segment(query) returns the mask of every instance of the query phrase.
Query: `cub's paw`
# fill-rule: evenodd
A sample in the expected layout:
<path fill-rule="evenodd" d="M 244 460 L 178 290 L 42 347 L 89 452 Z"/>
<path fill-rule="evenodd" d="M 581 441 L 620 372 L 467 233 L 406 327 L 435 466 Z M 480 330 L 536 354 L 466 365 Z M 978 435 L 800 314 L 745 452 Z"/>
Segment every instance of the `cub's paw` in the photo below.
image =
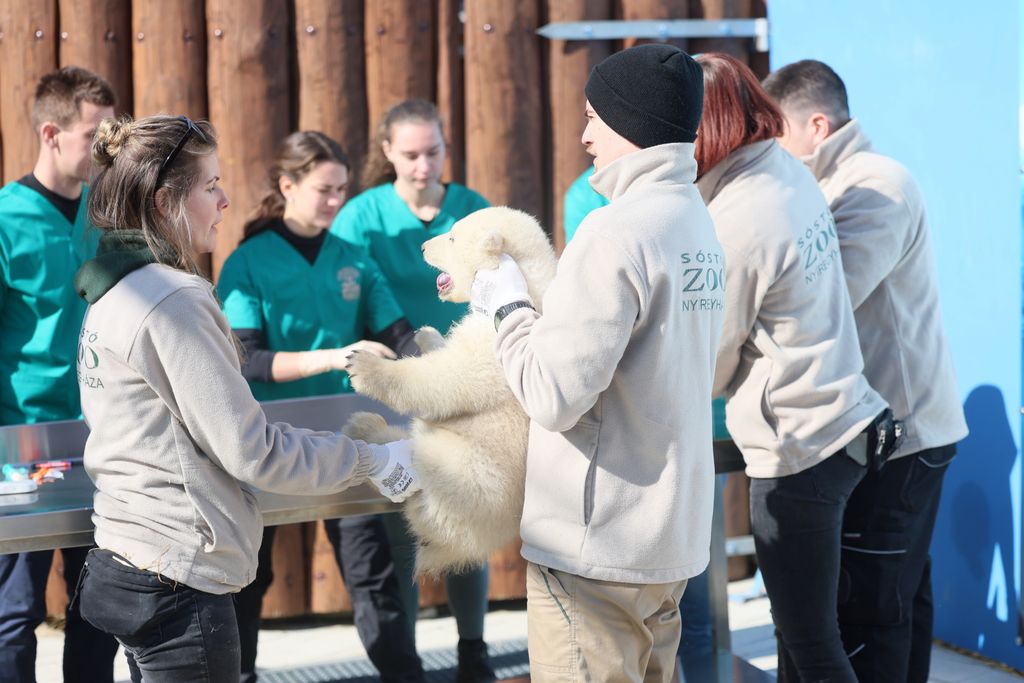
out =
<path fill-rule="evenodd" d="M 429 326 L 424 326 L 416 331 L 413 339 L 416 344 L 424 354 L 443 347 L 445 343 L 444 337 L 434 328 Z"/>
<path fill-rule="evenodd" d="M 370 443 L 383 443 L 387 440 L 384 434 L 390 429 L 385 419 L 379 414 L 367 412 L 356 412 L 351 415 L 341 430 L 349 438 Z"/>
<path fill-rule="evenodd" d="M 346 370 L 350 377 L 352 386 L 357 392 L 366 394 L 376 398 L 380 398 L 374 390 L 385 371 L 393 361 L 388 360 L 367 352 L 353 352 L 349 358 Z"/>

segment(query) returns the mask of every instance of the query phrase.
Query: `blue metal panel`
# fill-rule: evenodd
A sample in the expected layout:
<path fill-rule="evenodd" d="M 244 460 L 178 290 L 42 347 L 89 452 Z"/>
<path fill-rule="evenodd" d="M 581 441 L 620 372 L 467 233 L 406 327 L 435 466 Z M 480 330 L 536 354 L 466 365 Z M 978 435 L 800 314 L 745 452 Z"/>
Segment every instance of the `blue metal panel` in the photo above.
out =
<path fill-rule="evenodd" d="M 1021 565 L 1021 463 L 1020 459 L 1021 353 L 1021 188 L 1020 184 L 1021 10 L 1019 0 L 1003 0 L 969 7 L 962 2 L 926 0 L 865 0 L 837 2 L 781 0 L 768 3 L 773 69 L 805 57 L 828 62 L 846 81 L 852 109 L 879 150 L 904 162 L 920 182 L 927 201 L 939 270 L 944 319 L 953 349 L 962 396 L 971 430 L 948 474 L 933 549 L 937 637 L 1023 669 L 1024 650 L 1017 645 Z"/>

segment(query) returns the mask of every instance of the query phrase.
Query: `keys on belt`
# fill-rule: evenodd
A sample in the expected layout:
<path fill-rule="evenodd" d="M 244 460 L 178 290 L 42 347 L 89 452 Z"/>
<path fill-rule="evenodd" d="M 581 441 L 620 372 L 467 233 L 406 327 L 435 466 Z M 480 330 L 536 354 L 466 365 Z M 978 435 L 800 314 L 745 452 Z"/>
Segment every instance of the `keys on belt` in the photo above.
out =
<path fill-rule="evenodd" d="M 869 465 L 876 471 L 880 471 L 889 458 L 898 448 L 904 437 L 904 426 L 902 421 L 895 419 L 891 410 L 886 407 L 865 430 L 867 438 L 867 456 L 869 460 Z"/>

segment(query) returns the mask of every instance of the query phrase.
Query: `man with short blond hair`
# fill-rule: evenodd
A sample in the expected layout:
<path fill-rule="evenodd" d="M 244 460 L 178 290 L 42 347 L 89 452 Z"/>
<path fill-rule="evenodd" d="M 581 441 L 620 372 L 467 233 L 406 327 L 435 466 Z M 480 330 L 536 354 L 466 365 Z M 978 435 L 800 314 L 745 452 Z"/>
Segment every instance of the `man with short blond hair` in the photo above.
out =
<path fill-rule="evenodd" d="M 101 119 L 113 116 L 114 94 L 108 82 L 88 70 L 69 66 L 44 76 L 38 84 L 31 118 L 41 147 L 32 172 L 0 189 L 0 426 L 80 418 L 81 414 L 75 360 L 85 304 L 73 290 L 73 276 L 80 266 L 95 253 L 96 238 L 86 218 L 86 200 L 93 135 Z M 41 551 L 0 556 L 0 683 L 33 683 L 35 679 L 36 641 L 34 630 L 46 616 L 45 589 L 53 552 Z M 113 680 L 113 659 L 118 644 L 83 621 L 73 603 L 65 616 L 64 682 L 102 683 Z M 74 593 L 87 548 L 64 549 L 64 575 L 70 597 Z"/>

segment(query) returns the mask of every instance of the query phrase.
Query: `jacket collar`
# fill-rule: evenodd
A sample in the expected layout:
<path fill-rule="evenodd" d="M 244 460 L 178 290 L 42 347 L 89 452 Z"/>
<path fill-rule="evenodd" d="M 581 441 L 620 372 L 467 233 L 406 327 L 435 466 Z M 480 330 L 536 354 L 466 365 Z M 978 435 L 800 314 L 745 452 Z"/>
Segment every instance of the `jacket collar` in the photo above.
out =
<path fill-rule="evenodd" d="M 658 183 L 693 184 L 696 174 L 696 166 L 693 143 L 668 143 L 643 149 L 620 157 L 604 168 L 595 172 L 590 179 L 591 186 L 600 194 L 612 202 L 629 193 Z"/>
<path fill-rule="evenodd" d="M 819 181 L 825 180 L 833 175 L 841 163 L 857 152 L 872 151 L 872 145 L 862 130 L 857 119 L 851 119 L 821 143 L 817 147 L 813 153 L 801 158 Z"/>
<path fill-rule="evenodd" d="M 774 139 L 770 139 L 749 144 L 736 149 L 699 178 L 697 182 L 697 186 L 706 204 L 710 203 L 727 183 L 737 175 L 755 164 L 772 151 L 778 145 Z"/>
<path fill-rule="evenodd" d="M 91 304 L 97 301 L 123 278 L 133 271 L 153 263 L 174 262 L 174 254 L 170 246 L 162 242 L 157 243 L 161 258 L 154 253 L 141 230 L 135 229 L 105 230 L 100 238 L 95 257 L 85 262 L 75 275 L 74 282 L 75 289 L 79 296 Z"/>

